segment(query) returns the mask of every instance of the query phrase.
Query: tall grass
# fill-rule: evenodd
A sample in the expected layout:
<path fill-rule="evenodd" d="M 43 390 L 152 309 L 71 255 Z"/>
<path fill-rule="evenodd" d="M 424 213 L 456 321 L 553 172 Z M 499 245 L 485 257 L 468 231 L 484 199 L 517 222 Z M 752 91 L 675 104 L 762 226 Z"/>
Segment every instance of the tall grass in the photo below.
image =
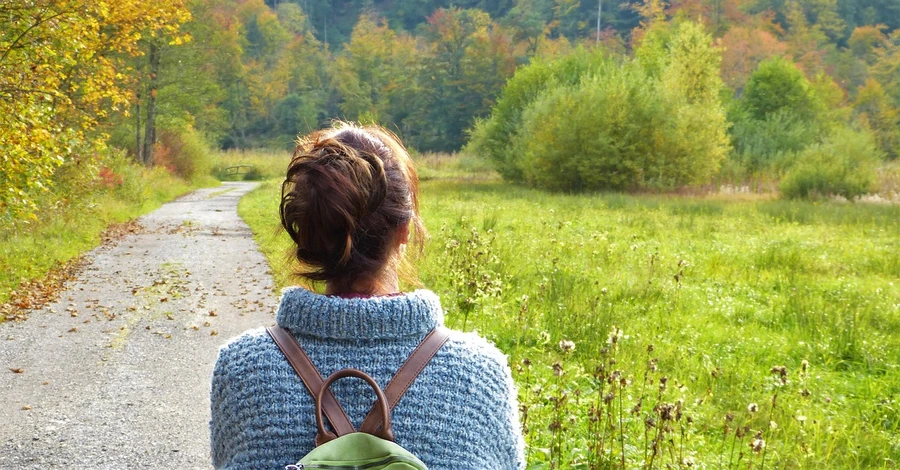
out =
<path fill-rule="evenodd" d="M 551 194 L 502 184 L 436 180 L 422 185 L 422 211 L 432 237 L 419 267 L 423 283 L 441 296 L 450 327 L 479 331 L 507 353 L 517 381 L 530 468 L 897 468 L 900 449 L 900 220 L 900 207 L 761 200 L 742 201 L 607 194 L 580 196 Z M 280 285 L 292 282 L 283 252 L 290 246 L 286 236 L 277 234 L 277 185 L 267 185 L 241 201 L 241 210 L 262 243 Z"/>

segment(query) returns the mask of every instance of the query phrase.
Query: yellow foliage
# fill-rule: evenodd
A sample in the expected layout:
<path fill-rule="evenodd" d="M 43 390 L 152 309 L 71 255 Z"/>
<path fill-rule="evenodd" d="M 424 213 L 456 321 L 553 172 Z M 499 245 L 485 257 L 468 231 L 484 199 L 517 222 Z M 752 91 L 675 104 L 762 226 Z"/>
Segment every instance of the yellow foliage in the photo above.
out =
<path fill-rule="evenodd" d="M 184 0 L 161 0 L 150 2 L 142 0 L 36 0 L 28 2 L 0 2 L 0 216 L 27 216 L 32 205 L 28 194 L 50 187 L 54 169 L 70 159 L 91 159 L 90 155 L 78 155 L 86 149 L 102 147 L 102 139 L 95 129 L 110 113 L 126 109 L 131 97 L 127 81 L 130 74 L 124 62 L 125 57 L 140 55 L 139 40 L 148 37 L 166 37 L 170 42 L 182 43 L 190 39 L 179 27 L 191 19 Z"/>

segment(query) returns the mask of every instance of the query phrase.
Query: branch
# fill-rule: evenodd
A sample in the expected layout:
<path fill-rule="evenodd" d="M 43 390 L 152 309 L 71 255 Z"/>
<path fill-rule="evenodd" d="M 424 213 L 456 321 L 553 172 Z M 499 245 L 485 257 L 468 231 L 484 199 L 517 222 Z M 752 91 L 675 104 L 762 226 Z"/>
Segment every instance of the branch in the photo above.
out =
<path fill-rule="evenodd" d="M 0 58 L 0 65 L 4 62 L 8 55 L 16 46 L 19 41 L 23 38 L 33 29 L 42 24 L 46 22 L 67 14 L 72 13 L 71 11 L 63 11 L 56 14 L 46 18 L 38 18 L 36 22 L 30 26 L 25 30 L 13 41 Z"/>

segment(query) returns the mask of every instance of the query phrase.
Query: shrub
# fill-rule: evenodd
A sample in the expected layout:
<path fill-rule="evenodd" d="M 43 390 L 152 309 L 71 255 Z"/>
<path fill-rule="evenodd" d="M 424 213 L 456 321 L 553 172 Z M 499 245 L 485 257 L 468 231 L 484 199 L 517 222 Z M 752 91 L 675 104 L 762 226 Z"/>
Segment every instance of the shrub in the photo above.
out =
<path fill-rule="evenodd" d="M 588 50 L 580 48 L 569 55 L 553 61 L 537 59 L 527 66 L 519 69 L 509 81 L 499 97 L 490 117 L 484 120 L 477 120 L 470 134 L 470 141 L 464 152 L 477 155 L 486 155 L 493 163 L 495 169 L 505 180 L 519 182 L 525 179 L 512 147 L 512 140 L 520 125 L 523 112 L 540 96 L 557 88 L 576 85 L 589 70 L 597 69 L 608 60 L 601 49 Z"/>
<path fill-rule="evenodd" d="M 664 84 L 648 76 L 637 63 L 621 64 L 610 63 L 577 86 L 557 89 L 543 96 L 525 111 L 520 131 L 514 136 L 512 149 L 518 155 L 525 180 L 532 185 L 555 190 L 576 190 L 671 189 L 678 186 L 703 183 L 715 173 L 727 150 L 725 120 L 722 110 L 704 103 L 690 104 L 685 96 L 666 88 Z"/>
<path fill-rule="evenodd" d="M 211 151 L 207 143 L 195 130 L 189 128 L 179 131 L 168 129 L 162 129 L 159 134 L 158 140 L 154 147 L 154 164 L 164 167 L 174 174 L 190 180 L 210 174 L 212 169 L 212 162 Z"/>
<path fill-rule="evenodd" d="M 877 179 L 877 167 L 882 157 L 870 132 L 840 129 L 822 143 L 812 145 L 800 153 L 797 162 L 787 173 L 780 183 L 781 196 L 787 198 L 812 198 L 837 195 L 850 199 L 874 191 Z"/>
<path fill-rule="evenodd" d="M 760 63 L 757 69 L 750 77 L 744 89 L 741 101 L 747 110 L 754 119 L 762 120 L 771 114 L 779 112 L 786 112 L 804 121 L 813 121 L 822 110 L 821 102 L 816 96 L 809 82 L 794 64 L 780 57 L 776 57 Z"/>
<path fill-rule="evenodd" d="M 801 120 L 792 114 L 784 111 L 779 111 L 768 115 L 763 119 L 755 119 L 738 106 L 732 113 L 732 122 L 731 135 L 733 147 L 732 159 L 736 161 L 748 171 L 754 173 L 768 169 L 783 170 L 795 161 L 797 153 L 818 140 L 820 129 L 815 123 Z"/>
<path fill-rule="evenodd" d="M 728 149 L 727 122 L 719 97 L 722 84 L 718 74 L 718 52 L 711 45 L 712 40 L 697 24 L 686 22 L 680 25 L 663 46 L 658 42 L 646 42 L 656 48 L 665 47 L 666 53 L 639 54 L 642 60 L 619 62 L 583 52 L 553 63 L 528 66 L 512 79 L 489 120 L 479 123 L 474 132 L 470 150 L 489 154 L 503 178 L 554 190 L 666 189 L 705 182 L 716 172 Z"/>

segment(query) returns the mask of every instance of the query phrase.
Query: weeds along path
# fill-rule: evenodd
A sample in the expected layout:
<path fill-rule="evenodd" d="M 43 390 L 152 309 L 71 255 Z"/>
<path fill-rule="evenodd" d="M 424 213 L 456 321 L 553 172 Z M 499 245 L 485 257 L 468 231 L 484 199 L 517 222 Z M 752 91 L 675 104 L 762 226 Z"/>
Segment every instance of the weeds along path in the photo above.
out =
<path fill-rule="evenodd" d="M 0 468 L 209 468 L 209 382 L 219 345 L 248 328 L 274 323 L 275 296 L 271 277 L 248 228 L 235 212 L 238 200 L 255 186 L 251 183 L 226 183 L 219 187 L 200 190 L 170 203 L 139 220 L 141 230 L 89 252 L 87 265 L 55 304 L 31 313 L 26 321 L 0 323 Z"/>

